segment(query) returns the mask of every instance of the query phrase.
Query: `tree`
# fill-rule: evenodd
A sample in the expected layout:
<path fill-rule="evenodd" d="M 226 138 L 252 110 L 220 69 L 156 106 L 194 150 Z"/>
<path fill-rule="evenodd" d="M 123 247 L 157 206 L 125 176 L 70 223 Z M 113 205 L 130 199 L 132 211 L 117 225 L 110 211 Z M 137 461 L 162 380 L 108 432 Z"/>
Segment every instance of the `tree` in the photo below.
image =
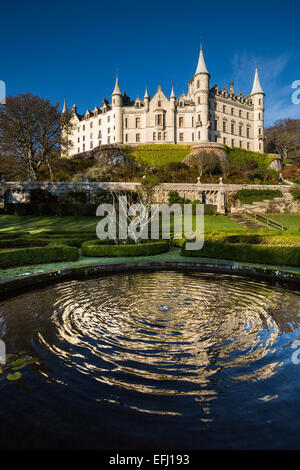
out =
<path fill-rule="evenodd" d="M 220 160 L 217 154 L 213 152 L 207 152 L 203 151 L 196 154 L 195 155 L 195 160 L 200 176 L 207 174 L 211 177 L 214 173 L 218 172 L 220 168 Z"/>
<path fill-rule="evenodd" d="M 73 126 L 72 123 L 72 114 L 68 111 L 62 114 L 60 112 L 58 103 L 54 106 L 46 99 L 27 93 L 16 97 L 10 96 L 6 99 L 6 104 L 0 107 L 0 154 L 12 161 L 23 162 L 28 176 L 31 176 L 33 180 L 37 180 L 39 171 L 42 166 L 46 165 L 49 171 L 50 179 L 54 179 L 52 162 L 54 158 L 60 155 L 60 148 L 70 146 L 70 142 L 62 135 L 61 129 L 71 130 Z M 69 135 L 67 131 L 64 135 Z"/>
<path fill-rule="evenodd" d="M 299 149 L 300 143 L 300 120 L 292 119 L 283 119 L 275 122 L 275 124 L 265 130 L 266 144 L 264 149 L 268 152 L 273 152 L 281 155 L 284 160 L 288 157 L 296 157 Z"/>

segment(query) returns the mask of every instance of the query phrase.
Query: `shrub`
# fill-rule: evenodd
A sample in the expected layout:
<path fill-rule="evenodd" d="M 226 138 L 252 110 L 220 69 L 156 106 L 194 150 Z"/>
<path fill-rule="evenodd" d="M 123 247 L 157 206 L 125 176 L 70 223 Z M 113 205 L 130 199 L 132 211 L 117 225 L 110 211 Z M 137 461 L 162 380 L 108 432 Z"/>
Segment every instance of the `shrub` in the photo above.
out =
<path fill-rule="evenodd" d="M 237 192 L 234 198 L 235 200 L 239 199 L 242 204 L 250 204 L 253 202 L 259 202 L 264 200 L 265 199 L 272 199 L 276 197 L 282 197 L 282 194 L 280 190 L 262 189 L 242 189 Z"/>
<path fill-rule="evenodd" d="M 146 256 L 158 254 L 169 250 L 169 243 L 165 241 L 146 242 L 139 244 L 115 245 L 113 240 L 109 241 L 114 243 L 103 243 L 100 239 L 96 241 L 86 242 L 82 244 L 81 250 L 82 254 L 86 256 L 99 257 L 119 257 L 142 256 Z M 108 240 L 104 241 L 108 242 Z"/>
<path fill-rule="evenodd" d="M 4 269 L 13 266 L 30 265 L 43 263 L 67 261 L 73 261 L 77 260 L 79 256 L 79 252 L 77 248 L 73 247 L 65 246 L 61 245 L 53 246 L 49 245 L 45 247 L 26 248 L 24 249 L 5 251 L 0 251 L 0 265 L 2 269 Z"/>
<path fill-rule="evenodd" d="M 31 204 L 35 205 L 36 204 L 56 204 L 58 200 L 58 198 L 47 190 L 39 189 L 35 189 L 31 190 Z"/>
<path fill-rule="evenodd" d="M 225 259 L 258 263 L 280 265 L 300 266 L 300 246 L 296 247 L 286 246 L 273 246 L 242 244 L 230 244 L 219 242 L 212 242 L 206 241 L 202 249 L 200 250 L 189 251 L 185 249 L 185 245 L 183 245 L 181 254 L 185 256 L 194 257 L 205 257 L 221 259 Z"/>
<path fill-rule="evenodd" d="M 294 200 L 299 200 L 300 198 L 300 185 L 298 184 L 293 186 L 292 186 L 289 191 L 292 196 L 293 196 Z"/>
<path fill-rule="evenodd" d="M 2 231 L 4 232 L 0 232 L 0 240 L 16 239 L 17 238 L 25 236 L 30 234 L 30 232 L 6 232 Z"/>
<path fill-rule="evenodd" d="M 64 200 L 65 203 L 74 204 L 79 204 L 77 203 L 85 204 L 87 199 L 86 192 L 84 191 L 69 191 L 66 195 L 65 199 Z"/>
<path fill-rule="evenodd" d="M 184 204 L 185 200 L 185 199 L 180 196 L 179 195 L 177 191 L 173 190 L 168 192 L 168 201 L 170 205 L 175 204 L 173 203 Z"/>

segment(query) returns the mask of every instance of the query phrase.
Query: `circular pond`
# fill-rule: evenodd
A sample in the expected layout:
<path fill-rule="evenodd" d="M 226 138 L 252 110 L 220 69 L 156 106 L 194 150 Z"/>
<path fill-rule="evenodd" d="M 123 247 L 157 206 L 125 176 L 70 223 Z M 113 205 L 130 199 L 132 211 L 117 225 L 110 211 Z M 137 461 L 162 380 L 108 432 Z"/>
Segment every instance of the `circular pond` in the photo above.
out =
<path fill-rule="evenodd" d="M 170 272 L 110 275 L 99 279 L 66 282 L 15 297 L 0 304 L 0 338 L 6 343 L 8 360 L 0 375 L 0 448 L 7 448 L 193 449 L 299 448 L 300 424 L 296 417 L 300 409 L 300 366 L 294 342 L 300 335 L 300 293 L 262 282 L 224 275 Z"/>

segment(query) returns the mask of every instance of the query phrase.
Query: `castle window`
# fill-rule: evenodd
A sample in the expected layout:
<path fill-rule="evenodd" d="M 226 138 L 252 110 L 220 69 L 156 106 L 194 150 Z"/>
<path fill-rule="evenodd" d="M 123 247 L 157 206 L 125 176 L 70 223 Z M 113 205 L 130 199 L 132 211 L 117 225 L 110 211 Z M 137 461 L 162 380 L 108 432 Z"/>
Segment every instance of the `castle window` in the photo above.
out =
<path fill-rule="evenodd" d="M 232 147 L 234 147 L 235 143 L 234 139 L 232 139 L 231 144 Z"/>
<path fill-rule="evenodd" d="M 198 133 L 198 140 L 200 140 L 201 134 L 199 130 Z"/>
<path fill-rule="evenodd" d="M 140 134 L 136 134 L 136 142 L 140 142 Z"/>
<path fill-rule="evenodd" d="M 226 113 L 226 106 L 223 106 L 223 113 Z"/>
<path fill-rule="evenodd" d="M 110 135 L 107 139 L 107 143 L 110 144 Z"/>
<path fill-rule="evenodd" d="M 200 105 L 200 97 L 198 97 L 198 105 Z"/>
<path fill-rule="evenodd" d="M 93 134 L 91 132 L 90 137 L 91 140 L 93 138 Z"/>
<path fill-rule="evenodd" d="M 158 107 L 161 107 L 161 101 L 158 101 Z"/>
<path fill-rule="evenodd" d="M 128 134 L 125 134 L 125 141 L 128 142 Z"/>
<path fill-rule="evenodd" d="M 239 110 L 239 117 L 242 117 L 242 112 L 243 111 Z"/>
<path fill-rule="evenodd" d="M 240 141 L 239 144 L 240 148 L 242 148 L 242 141 Z"/>
<path fill-rule="evenodd" d="M 192 133 L 192 141 L 194 141 L 194 133 Z"/>
<path fill-rule="evenodd" d="M 78 147 L 78 153 L 80 153 L 80 147 Z"/>
<path fill-rule="evenodd" d="M 181 107 L 185 106 L 184 105 L 183 101 L 180 101 L 179 106 Z"/>
<path fill-rule="evenodd" d="M 153 141 L 157 140 L 156 139 L 156 132 L 153 132 Z"/>
<path fill-rule="evenodd" d="M 99 119 L 98 124 L 100 127 L 101 123 L 101 119 Z"/>
<path fill-rule="evenodd" d="M 161 132 L 158 132 L 158 139 L 160 142 L 161 138 Z"/>
<path fill-rule="evenodd" d="M 140 117 L 137 117 L 136 120 L 136 128 L 140 128 L 141 121 Z"/>
<path fill-rule="evenodd" d="M 223 144 L 226 144 L 226 137 L 223 137 Z"/>
<path fill-rule="evenodd" d="M 260 121 L 261 117 L 261 113 L 259 113 L 258 118 Z"/>
<path fill-rule="evenodd" d="M 251 149 L 250 148 L 250 145 L 248 141 L 247 143 L 247 150 Z"/>
<path fill-rule="evenodd" d="M 163 135 L 163 140 L 166 140 L 167 138 L 167 132 L 164 132 Z"/>
<path fill-rule="evenodd" d="M 90 128 L 93 128 L 93 122 L 90 122 Z"/>
<path fill-rule="evenodd" d="M 80 127 L 78 127 L 78 132 L 80 132 Z"/>
<path fill-rule="evenodd" d="M 83 131 L 85 131 L 85 125 L 83 125 Z"/>
<path fill-rule="evenodd" d="M 83 141 L 85 141 L 85 136 L 83 136 Z"/>
<path fill-rule="evenodd" d="M 249 121 L 249 112 L 247 112 L 246 116 Z"/>
<path fill-rule="evenodd" d="M 259 150 L 261 150 L 261 143 L 259 143 Z"/>
<path fill-rule="evenodd" d="M 261 128 L 258 129 L 258 134 L 261 135 Z"/>
<path fill-rule="evenodd" d="M 259 99 L 259 105 L 261 105 L 261 99 Z"/>
<path fill-rule="evenodd" d="M 98 142 L 99 147 L 100 145 L 101 147 L 102 142 L 100 139 Z"/>
<path fill-rule="evenodd" d="M 90 142 L 90 149 L 93 149 L 93 142 Z"/>
<path fill-rule="evenodd" d="M 110 134 L 110 130 L 112 129 L 108 128 L 107 131 L 108 134 Z"/>
<path fill-rule="evenodd" d="M 242 136 L 243 134 L 243 127 L 241 124 L 239 127 L 239 136 Z"/>
<path fill-rule="evenodd" d="M 223 121 L 223 132 L 227 132 L 227 128 L 226 121 Z"/>
<path fill-rule="evenodd" d="M 98 138 L 102 139 L 100 138 L 102 138 L 102 134 L 101 129 L 98 134 Z"/>
<path fill-rule="evenodd" d="M 180 142 L 184 141 L 184 133 L 179 133 L 179 141 L 182 141 Z"/>
<path fill-rule="evenodd" d="M 234 115 L 234 108 L 231 108 L 231 115 Z"/>
<path fill-rule="evenodd" d="M 110 122 L 110 116 L 107 117 L 107 122 Z"/>
<path fill-rule="evenodd" d="M 125 128 L 128 128 L 128 119 L 126 116 L 125 121 Z"/>
<path fill-rule="evenodd" d="M 192 127 L 194 127 L 194 117 L 192 117 Z"/>
<path fill-rule="evenodd" d="M 231 134 L 235 134 L 235 124 L 233 123 L 231 123 Z"/>
<path fill-rule="evenodd" d="M 85 144 L 83 144 L 83 151 L 85 151 Z"/>
<path fill-rule="evenodd" d="M 80 142 L 80 138 L 78 136 L 78 144 Z"/>
<path fill-rule="evenodd" d="M 215 118 L 214 125 L 215 130 L 218 130 L 218 120 L 216 119 Z"/>
<path fill-rule="evenodd" d="M 159 114 L 155 115 L 155 122 L 156 126 L 159 126 L 164 125 L 164 115 L 162 114 Z"/>
<path fill-rule="evenodd" d="M 201 87 L 200 86 L 200 80 L 198 80 L 197 83 L 197 88 Z"/>
<path fill-rule="evenodd" d="M 184 119 L 181 115 L 181 117 L 179 117 L 179 127 L 183 127 L 184 125 Z"/>
<path fill-rule="evenodd" d="M 250 129 L 251 128 L 247 127 L 247 132 L 246 130 L 247 134 L 247 138 L 251 137 L 250 136 Z"/>

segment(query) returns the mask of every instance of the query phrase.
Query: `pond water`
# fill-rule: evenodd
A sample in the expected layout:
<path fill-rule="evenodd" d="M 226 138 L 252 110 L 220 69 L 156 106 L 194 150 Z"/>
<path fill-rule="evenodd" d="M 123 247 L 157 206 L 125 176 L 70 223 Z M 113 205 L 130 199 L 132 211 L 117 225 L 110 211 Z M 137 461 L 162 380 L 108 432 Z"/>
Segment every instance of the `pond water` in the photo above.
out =
<path fill-rule="evenodd" d="M 0 338 L 5 341 L 10 361 L 31 357 L 35 358 L 19 369 L 21 376 L 17 381 L 7 381 L 7 374 L 14 371 L 8 365 L 0 376 L 0 448 L 185 449 L 272 449 L 300 448 L 300 366 L 292 361 L 293 342 L 300 338 L 300 293 L 282 287 L 238 277 L 224 275 L 171 272 L 152 272 L 110 275 L 103 278 L 66 282 L 15 297 L 0 304 Z"/>

